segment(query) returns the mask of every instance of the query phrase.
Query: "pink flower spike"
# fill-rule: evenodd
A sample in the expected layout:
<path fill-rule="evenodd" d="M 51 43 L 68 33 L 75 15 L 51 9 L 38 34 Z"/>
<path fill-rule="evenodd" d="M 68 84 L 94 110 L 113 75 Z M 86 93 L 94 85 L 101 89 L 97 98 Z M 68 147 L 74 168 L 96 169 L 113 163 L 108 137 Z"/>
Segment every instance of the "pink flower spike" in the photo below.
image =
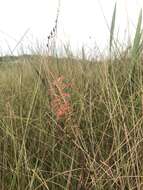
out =
<path fill-rule="evenodd" d="M 66 97 L 70 97 L 70 94 L 66 93 L 63 93 L 63 96 Z"/>

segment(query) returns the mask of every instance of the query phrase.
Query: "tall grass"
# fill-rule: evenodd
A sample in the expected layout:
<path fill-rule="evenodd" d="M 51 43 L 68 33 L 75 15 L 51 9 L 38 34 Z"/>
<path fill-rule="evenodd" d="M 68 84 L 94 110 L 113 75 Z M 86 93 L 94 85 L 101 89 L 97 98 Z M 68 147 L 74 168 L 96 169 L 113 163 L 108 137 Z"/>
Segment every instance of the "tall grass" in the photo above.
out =
<path fill-rule="evenodd" d="M 72 190 L 107 190 L 111 189 L 116 190 L 139 190 L 143 189 L 143 169 L 142 165 L 143 161 L 143 117 L 142 78 L 142 61 L 141 46 L 142 42 L 141 38 L 142 32 L 141 26 L 142 18 L 142 12 L 140 14 L 131 54 L 126 54 L 121 57 L 97 61 L 97 60 L 88 61 L 83 47 L 82 51 L 83 55 L 82 59 L 76 59 L 70 53 L 70 57 L 64 58 L 37 55 L 16 57 L 16 60 L 2 61 L 0 68 L 0 153 L 0 190 L 57 190 L 61 189 Z M 115 24 L 116 6 L 115 6 L 112 21 L 110 40 L 110 51 L 112 50 L 113 36 Z M 130 84 L 133 85 L 138 84 L 131 92 Z M 130 78 L 134 81 L 134 83 L 130 83 Z"/>
<path fill-rule="evenodd" d="M 37 189 L 142 189 L 142 164 L 143 160 L 142 147 L 143 143 L 142 118 L 142 108 L 140 96 L 140 89 L 138 89 L 131 95 L 127 81 L 128 79 L 128 69 L 130 62 L 128 58 L 124 58 L 124 65 L 119 60 L 115 60 L 117 64 L 112 63 L 112 72 L 110 73 L 110 65 L 105 62 L 100 63 L 64 58 L 41 57 L 32 58 L 21 59 L 12 65 L 6 63 L 1 65 L 0 76 L 0 92 L 1 96 L 0 103 L 0 107 L 1 155 L 0 159 L 1 167 L 0 171 L 1 175 L 0 184 L 0 188 L 5 190 L 10 189 L 30 190 Z M 65 81 L 72 84 L 70 91 L 66 92 L 70 94 L 70 104 L 72 113 L 66 115 L 58 121 L 51 103 L 50 90 L 54 81 L 60 76 L 64 76 Z M 45 80 L 49 86 L 45 86 L 40 76 L 44 77 Z M 40 75 L 36 73 L 33 64 L 39 71 Z M 59 68 L 56 59 L 58 59 Z M 107 71 L 106 67 L 109 67 Z"/>

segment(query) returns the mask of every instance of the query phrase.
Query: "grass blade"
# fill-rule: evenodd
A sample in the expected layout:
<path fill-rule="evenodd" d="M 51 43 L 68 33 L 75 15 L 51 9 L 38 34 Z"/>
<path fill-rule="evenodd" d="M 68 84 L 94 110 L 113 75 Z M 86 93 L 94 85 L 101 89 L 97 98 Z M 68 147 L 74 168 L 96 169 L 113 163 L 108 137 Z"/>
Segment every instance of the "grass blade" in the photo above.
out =
<path fill-rule="evenodd" d="M 116 16 L 116 3 L 114 9 L 113 13 L 111 25 L 110 34 L 110 42 L 109 49 L 111 55 L 112 46 L 114 35 L 115 24 Z"/>
<path fill-rule="evenodd" d="M 142 35 L 142 10 L 141 10 L 139 15 L 138 22 L 135 35 L 133 45 L 131 55 L 132 63 L 131 76 L 130 74 L 131 80 L 132 81 L 134 81 L 134 78 L 135 68 L 139 58 L 141 51 Z"/>

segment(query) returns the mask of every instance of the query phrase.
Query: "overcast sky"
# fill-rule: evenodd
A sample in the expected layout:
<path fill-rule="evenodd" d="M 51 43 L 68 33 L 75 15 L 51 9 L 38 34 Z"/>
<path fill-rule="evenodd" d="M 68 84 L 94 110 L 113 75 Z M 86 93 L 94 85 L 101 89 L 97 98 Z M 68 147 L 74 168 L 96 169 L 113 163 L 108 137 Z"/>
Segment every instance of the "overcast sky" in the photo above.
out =
<path fill-rule="evenodd" d="M 139 11 L 143 6 L 143 1 L 141 0 L 76 0 L 61 0 L 61 4 L 59 21 L 58 26 L 58 41 L 65 43 L 69 41 L 73 48 L 81 47 L 82 45 L 94 47 L 92 46 L 96 45 L 102 48 L 106 47 L 109 40 L 109 29 L 114 7 L 116 1 L 117 3 L 117 13 L 116 34 L 118 33 L 119 38 L 121 42 L 125 42 L 128 38 L 128 36 L 133 36 L 136 27 Z M 0 53 L 6 53 L 13 49 L 24 35 L 23 44 L 32 46 L 34 41 L 43 42 L 44 45 L 46 45 L 48 35 L 54 25 L 58 3 L 58 0 L 1 0 L 0 3 L 1 10 L 0 13 Z M 19 48 L 17 47 L 15 51 Z"/>

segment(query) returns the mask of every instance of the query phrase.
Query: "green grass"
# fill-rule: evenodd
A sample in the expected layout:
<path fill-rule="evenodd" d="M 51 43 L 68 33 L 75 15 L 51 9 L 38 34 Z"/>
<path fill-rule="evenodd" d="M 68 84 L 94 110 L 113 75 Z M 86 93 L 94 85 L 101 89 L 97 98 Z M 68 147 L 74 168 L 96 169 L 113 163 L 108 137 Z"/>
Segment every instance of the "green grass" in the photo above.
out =
<path fill-rule="evenodd" d="M 115 6 L 111 23 L 109 48 L 110 58 L 91 61 L 88 60 L 84 48 L 82 48 L 82 59 L 78 59 L 73 57 L 71 52 L 65 47 L 67 54 L 67 58 L 62 58 L 39 55 L 10 56 L 0 57 L 0 190 L 89 190 L 107 190 L 111 189 L 116 190 L 139 190 L 143 189 L 143 87 L 142 44 L 142 10 L 140 13 L 133 44 L 127 52 L 119 52 L 118 45 L 115 40 L 114 36 L 116 15 L 116 3 Z M 57 109 L 61 106 L 56 102 L 61 100 L 65 103 L 67 100 L 71 109 L 60 118 L 57 117 Z M 59 82 L 62 75 L 64 79 L 62 84 Z M 55 109 L 53 102 L 59 107 Z M 67 84 L 71 84 L 71 86 L 67 88 Z"/>
<path fill-rule="evenodd" d="M 138 86 L 135 85 L 135 91 L 130 91 L 129 75 L 128 70 L 131 64 L 131 59 L 127 58 L 113 60 L 112 63 L 105 61 L 99 63 L 69 58 L 58 58 L 35 56 L 35 57 L 20 58 L 17 62 L 1 64 L 0 73 L 0 139 L 0 189 L 7 190 L 13 190 L 17 189 L 21 190 L 66 189 L 108 189 L 142 189 L 143 177 L 143 153 L 142 149 L 143 143 L 143 129 L 142 84 L 140 76 L 137 72 L 136 77 L 140 82 Z M 51 108 L 49 93 L 49 87 L 55 79 L 62 75 L 68 82 L 72 83 L 71 96 L 72 114 L 62 120 L 62 131 L 57 125 L 57 121 L 54 113 Z M 139 67 L 139 73 L 141 73 L 143 68 Z M 51 77 L 50 72 L 54 74 L 54 79 Z M 46 81 L 46 83 L 42 83 L 42 79 Z"/>

